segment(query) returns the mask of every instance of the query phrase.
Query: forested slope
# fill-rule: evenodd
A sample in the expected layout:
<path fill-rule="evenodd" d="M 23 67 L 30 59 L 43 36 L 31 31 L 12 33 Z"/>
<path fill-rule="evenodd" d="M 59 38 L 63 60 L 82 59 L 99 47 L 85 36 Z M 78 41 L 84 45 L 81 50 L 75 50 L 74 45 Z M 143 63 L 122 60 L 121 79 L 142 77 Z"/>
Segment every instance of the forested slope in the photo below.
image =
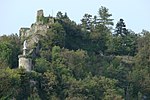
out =
<path fill-rule="evenodd" d="M 18 69 L 18 55 L 22 53 L 22 47 L 23 41 L 20 36 L 16 34 L 1 36 L 0 40 L 0 98 L 3 100 L 11 99 L 24 100 L 140 100 L 144 99 L 146 100 L 150 99 L 150 32 L 144 30 L 138 34 L 131 30 L 126 28 L 125 21 L 121 18 L 114 26 L 113 19 L 111 19 L 112 13 L 111 15 L 106 7 L 101 7 L 98 11 L 98 15 L 93 16 L 89 14 L 85 14 L 81 20 L 81 24 L 76 24 L 74 21 L 70 20 L 66 13 L 64 14 L 60 12 L 57 13 L 56 17 L 54 17 L 55 21 L 51 26 L 49 31 L 43 35 L 39 35 L 39 42 L 38 40 L 39 51 L 37 55 L 32 58 L 34 67 L 33 71 L 27 72 L 23 69 Z M 30 40 L 32 36 L 37 36 L 37 33 L 35 33 L 29 37 L 24 39 Z M 115 29 L 112 27 L 115 26 Z"/>

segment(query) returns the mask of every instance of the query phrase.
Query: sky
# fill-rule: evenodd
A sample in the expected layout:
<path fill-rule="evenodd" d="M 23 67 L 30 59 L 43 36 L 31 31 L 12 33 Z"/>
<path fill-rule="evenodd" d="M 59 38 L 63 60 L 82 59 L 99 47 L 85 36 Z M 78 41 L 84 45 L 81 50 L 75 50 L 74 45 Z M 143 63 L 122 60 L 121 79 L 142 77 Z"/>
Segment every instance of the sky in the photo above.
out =
<path fill-rule="evenodd" d="M 87 13 L 93 15 L 98 15 L 98 9 L 102 6 L 103 6 L 109 9 L 109 13 L 111 13 L 114 20 L 114 24 L 116 24 L 119 19 L 123 18 L 127 28 L 132 30 L 137 33 L 141 32 L 143 28 L 144 29 L 150 31 L 150 11 L 149 13 L 150 8 L 149 3 L 150 5 L 150 0 L 0 0 L 0 36 L 5 34 L 8 35 L 14 33 L 20 34 L 19 33 L 19 29 L 22 27 L 30 27 L 32 23 L 34 23 L 36 19 L 36 16 L 37 10 L 43 9 L 44 11 L 44 15 L 47 16 L 50 14 L 51 16 L 55 16 L 59 10 L 63 13 L 67 12 L 68 15 L 70 19 L 74 21 L 78 24 L 83 17 L 84 14 Z"/>

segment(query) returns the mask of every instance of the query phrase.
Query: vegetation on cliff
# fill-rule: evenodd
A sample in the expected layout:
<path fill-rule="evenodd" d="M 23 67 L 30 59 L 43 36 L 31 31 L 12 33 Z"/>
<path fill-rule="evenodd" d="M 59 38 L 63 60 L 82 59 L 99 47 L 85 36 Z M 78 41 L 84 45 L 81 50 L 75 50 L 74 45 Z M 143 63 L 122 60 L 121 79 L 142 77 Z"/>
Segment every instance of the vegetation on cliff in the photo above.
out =
<path fill-rule="evenodd" d="M 18 35 L 14 34 L 7 36 L 1 36 L 0 39 L 0 81 L 0 98 L 3 100 L 11 99 L 24 100 L 125 100 L 133 100 L 150 99 L 150 32 L 144 30 L 139 34 L 137 34 L 133 31 L 126 28 L 125 21 L 121 18 L 116 25 L 115 29 L 113 29 L 113 19 L 111 19 L 112 13 L 111 15 L 106 7 L 101 7 L 98 12 L 98 15 L 94 16 L 89 14 L 85 14 L 81 20 L 81 24 L 76 24 L 74 21 L 70 20 L 66 13 L 64 14 L 58 12 L 55 18 L 55 22 L 50 25 L 51 26 L 45 34 L 45 31 L 43 35 L 36 33 L 25 39 L 33 39 L 30 37 L 34 37 L 37 35 L 39 39 L 38 43 L 34 44 L 32 48 L 36 47 L 38 44 L 38 52 L 34 54 L 33 61 L 34 68 L 32 72 L 27 72 L 23 69 L 17 69 L 18 65 L 18 55 L 21 54 L 22 48 L 22 41 Z M 44 17 L 38 19 L 40 20 L 44 20 L 43 24 L 47 24 L 48 18 L 44 19 Z"/>

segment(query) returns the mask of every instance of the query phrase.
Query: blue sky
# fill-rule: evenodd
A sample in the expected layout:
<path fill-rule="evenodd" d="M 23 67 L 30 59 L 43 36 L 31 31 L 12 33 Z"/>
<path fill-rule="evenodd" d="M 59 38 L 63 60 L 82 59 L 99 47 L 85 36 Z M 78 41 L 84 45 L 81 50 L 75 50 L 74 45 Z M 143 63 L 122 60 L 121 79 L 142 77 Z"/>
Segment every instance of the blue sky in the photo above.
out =
<path fill-rule="evenodd" d="M 131 29 L 137 33 L 141 32 L 143 28 L 144 29 L 150 31 L 150 14 L 149 9 L 150 11 L 150 5 L 149 7 L 150 1 L 148 0 L 88 0 L 39 0 L 0 0 L 0 5 L 1 3 L 0 10 L 0 35 L 7 34 L 7 35 L 13 33 L 18 33 L 20 28 L 23 27 L 30 27 L 32 23 L 34 23 L 36 19 L 36 14 L 37 10 L 41 9 L 45 10 L 44 11 L 45 16 L 52 15 L 52 11 L 54 17 L 58 11 L 65 13 L 66 11 L 70 19 L 76 21 L 74 22 L 80 23 L 80 21 L 85 13 L 96 15 L 98 14 L 98 9 L 102 6 L 104 6 L 108 8 L 110 13 L 113 15 L 112 17 L 114 20 L 115 25 L 119 19 L 123 18 L 126 24 L 128 29 Z"/>

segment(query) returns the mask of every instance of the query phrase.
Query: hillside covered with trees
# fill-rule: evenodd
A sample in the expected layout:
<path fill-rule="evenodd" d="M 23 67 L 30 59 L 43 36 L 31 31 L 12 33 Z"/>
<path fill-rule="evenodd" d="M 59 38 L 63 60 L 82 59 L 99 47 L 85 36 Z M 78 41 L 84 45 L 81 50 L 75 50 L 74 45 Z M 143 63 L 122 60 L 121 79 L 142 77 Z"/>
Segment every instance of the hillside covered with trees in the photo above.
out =
<path fill-rule="evenodd" d="M 123 18 L 119 19 L 117 23 L 112 22 L 115 19 L 111 19 L 112 15 L 107 8 L 102 6 L 98 11 L 98 15 L 84 14 L 83 18 L 81 18 L 81 24 L 78 24 L 68 18 L 67 13 L 58 12 L 55 18 L 54 16 L 55 23 L 52 23 L 50 29 L 45 33 L 39 35 L 38 32 L 26 38 L 22 38 L 16 34 L 6 35 L 0 37 L 0 100 L 9 100 L 13 99 L 20 100 L 149 100 L 150 98 L 150 32 L 145 30 L 138 34 L 131 30 L 126 28 L 126 24 Z M 33 71 L 28 72 L 23 69 L 18 69 L 18 55 L 22 53 L 22 45 L 24 40 L 28 40 L 38 34 L 39 40 L 37 44 L 34 44 L 39 46 L 39 52 L 32 58 L 34 67 Z M 43 24 L 47 23 L 47 18 L 38 18 L 38 20 L 43 20 Z"/>

